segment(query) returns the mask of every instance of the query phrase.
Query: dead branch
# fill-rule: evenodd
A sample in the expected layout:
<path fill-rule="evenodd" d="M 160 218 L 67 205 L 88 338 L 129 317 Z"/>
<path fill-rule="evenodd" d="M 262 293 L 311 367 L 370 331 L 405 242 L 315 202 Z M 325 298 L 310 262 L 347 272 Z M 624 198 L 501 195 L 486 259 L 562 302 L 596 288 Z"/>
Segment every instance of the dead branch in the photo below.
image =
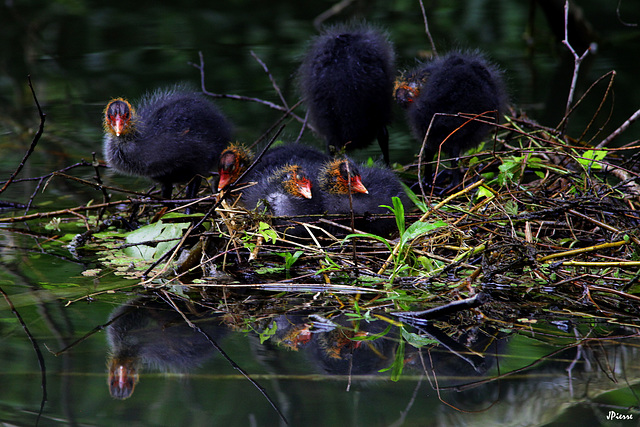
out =
<path fill-rule="evenodd" d="M 44 126 L 46 118 L 46 114 L 42 110 L 38 100 L 33 86 L 31 81 L 31 77 L 29 74 L 28 79 L 28 84 L 32 94 L 35 103 L 37 107 L 40 119 L 39 127 L 33 139 L 29 148 L 20 163 L 16 169 L 0 190 L 0 194 L 5 191 L 14 179 L 20 172 L 35 149 L 41 136 L 42 136 L 44 130 Z"/>

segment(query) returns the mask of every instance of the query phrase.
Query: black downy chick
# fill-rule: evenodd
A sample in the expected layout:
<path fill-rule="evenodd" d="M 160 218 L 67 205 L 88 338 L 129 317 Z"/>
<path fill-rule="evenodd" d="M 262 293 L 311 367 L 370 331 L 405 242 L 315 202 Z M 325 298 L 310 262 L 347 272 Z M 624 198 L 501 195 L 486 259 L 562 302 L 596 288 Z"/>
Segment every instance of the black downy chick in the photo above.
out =
<path fill-rule="evenodd" d="M 104 111 L 104 127 L 105 131 L 103 147 L 104 155 L 109 166 L 124 174 L 148 177 L 162 184 L 162 196 L 166 199 L 170 199 L 174 183 L 191 182 L 187 190 L 187 198 L 195 197 L 201 181 L 200 176 L 209 174 L 218 162 L 221 153 L 231 139 L 231 125 L 213 102 L 202 95 L 178 86 L 171 89 L 157 91 L 143 98 L 136 109 L 127 100 L 120 98 L 110 101 Z"/>
<path fill-rule="evenodd" d="M 298 78 L 299 87 L 308 107 L 310 121 L 317 131 L 325 140 L 330 151 L 338 151 L 345 147 L 349 150 L 367 147 L 377 137 L 385 163 L 389 164 L 389 136 L 386 126 L 390 123 L 394 73 L 394 49 L 385 34 L 364 23 L 330 27 L 313 40 L 299 69 Z"/>
<path fill-rule="evenodd" d="M 416 139 L 422 143 L 430 125 L 429 135 L 425 147 L 424 161 L 430 162 L 440 148 L 453 158 L 454 171 L 452 178 L 452 187 L 460 181 L 457 159 L 462 151 L 476 147 L 489 132 L 492 125 L 460 117 L 436 116 L 431 125 L 432 119 L 436 113 L 456 114 L 465 113 L 476 115 L 483 114 L 482 120 L 497 122 L 504 111 L 507 99 L 501 71 L 487 60 L 478 52 L 453 52 L 422 64 L 413 70 L 406 73 L 396 82 L 395 97 L 399 104 L 406 108 L 408 122 Z M 425 173 L 425 179 L 431 181 L 431 168 L 428 164 Z"/>

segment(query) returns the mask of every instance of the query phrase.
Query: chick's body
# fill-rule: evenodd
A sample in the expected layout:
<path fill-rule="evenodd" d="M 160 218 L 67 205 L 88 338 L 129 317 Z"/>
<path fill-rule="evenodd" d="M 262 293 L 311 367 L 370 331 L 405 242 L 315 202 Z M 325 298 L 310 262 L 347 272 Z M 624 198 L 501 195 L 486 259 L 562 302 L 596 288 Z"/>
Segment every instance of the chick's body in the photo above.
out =
<path fill-rule="evenodd" d="M 299 69 L 299 86 L 307 104 L 311 123 L 325 140 L 329 148 L 333 147 L 338 150 L 346 145 L 348 149 L 362 148 L 367 146 L 377 137 L 386 162 L 388 163 L 388 134 L 386 128 L 391 119 L 391 104 L 393 87 L 394 61 L 393 47 L 382 32 L 365 24 L 332 26 L 313 41 Z"/>
<path fill-rule="evenodd" d="M 198 93 L 190 92 L 183 88 L 178 87 L 172 89 L 158 91 L 145 97 L 136 110 L 125 99 L 117 99 L 110 102 L 105 110 L 105 120 L 104 155 L 108 165 L 125 174 L 148 177 L 162 184 L 164 197 L 170 198 L 172 184 L 186 182 L 199 175 L 209 175 L 216 164 L 222 151 L 231 139 L 231 127 L 227 120 L 213 103 Z"/>

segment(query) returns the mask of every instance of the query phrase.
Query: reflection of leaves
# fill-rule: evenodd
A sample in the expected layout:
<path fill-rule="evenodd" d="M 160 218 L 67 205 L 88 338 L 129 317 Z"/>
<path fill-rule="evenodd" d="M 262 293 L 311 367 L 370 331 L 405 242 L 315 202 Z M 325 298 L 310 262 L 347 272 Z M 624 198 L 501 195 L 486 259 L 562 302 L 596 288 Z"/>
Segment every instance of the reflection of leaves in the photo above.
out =
<path fill-rule="evenodd" d="M 438 341 L 424 336 L 409 332 L 403 327 L 401 329 L 402 336 L 408 343 L 414 347 L 419 348 L 425 345 L 437 344 Z"/>
<path fill-rule="evenodd" d="M 389 367 L 379 370 L 379 372 L 383 372 L 391 370 L 391 381 L 397 382 L 400 378 L 403 370 L 404 364 L 405 344 L 405 340 L 400 340 L 396 351 L 393 363 Z"/>
<path fill-rule="evenodd" d="M 274 336 L 277 331 L 277 325 L 275 321 L 268 327 L 268 328 L 263 331 L 259 333 L 260 343 L 262 344 L 266 341 L 273 336 Z"/>
<path fill-rule="evenodd" d="M 175 239 L 181 239 L 183 231 L 189 227 L 190 223 L 172 223 L 166 224 L 159 220 L 158 222 L 142 227 L 128 234 L 125 241 L 130 244 L 134 243 L 151 242 L 161 240 L 155 247 L 147 244 L 143 244 L 129 247 L 124 249 L 124 254 L 132 258 L 140 258 L 146 260 L 158 259 L 174 246 L 176 242 Z M 170 241 L 161 241 L 163 240 L 172 240 Z"/>

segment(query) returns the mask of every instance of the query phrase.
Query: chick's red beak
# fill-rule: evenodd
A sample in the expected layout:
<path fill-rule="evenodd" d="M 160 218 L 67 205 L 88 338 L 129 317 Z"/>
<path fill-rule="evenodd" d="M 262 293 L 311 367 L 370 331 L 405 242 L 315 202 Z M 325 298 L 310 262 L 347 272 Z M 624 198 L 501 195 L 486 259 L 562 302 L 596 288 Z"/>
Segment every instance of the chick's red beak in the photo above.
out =
<path fill-rule="evenodd" d="M 353 191 L 361 193 L 368 194 L 368 190 L 367 189 L 363 184 L 359 175 L 352 177 L 351 180 L 351 187 Z"/>
<path fill-rule="evenodd" d="M 232 177 L 230 172 L 225 170 L 220 170 L 219 172 L 219 176 L 218 191 L 220 191 L 226 187 L 231 181 Z"/>
<path fill-rule="evenodd" d="M 312 186 L 311 181 L 307 178 L 301 178 L 296 181 L 296 182 L 298 189 L 300 195 L 305 198 L 310 199 L 312 198 L 312 194 L 311 190 Z"/>
<path fill-rule="evenodd" d="M 125 122 L 123 118 L 120 114 L 117 114 L 112 120 L 112 126 L 116 136 L 120 136 L 123 131 L 125 124 Z"/>

